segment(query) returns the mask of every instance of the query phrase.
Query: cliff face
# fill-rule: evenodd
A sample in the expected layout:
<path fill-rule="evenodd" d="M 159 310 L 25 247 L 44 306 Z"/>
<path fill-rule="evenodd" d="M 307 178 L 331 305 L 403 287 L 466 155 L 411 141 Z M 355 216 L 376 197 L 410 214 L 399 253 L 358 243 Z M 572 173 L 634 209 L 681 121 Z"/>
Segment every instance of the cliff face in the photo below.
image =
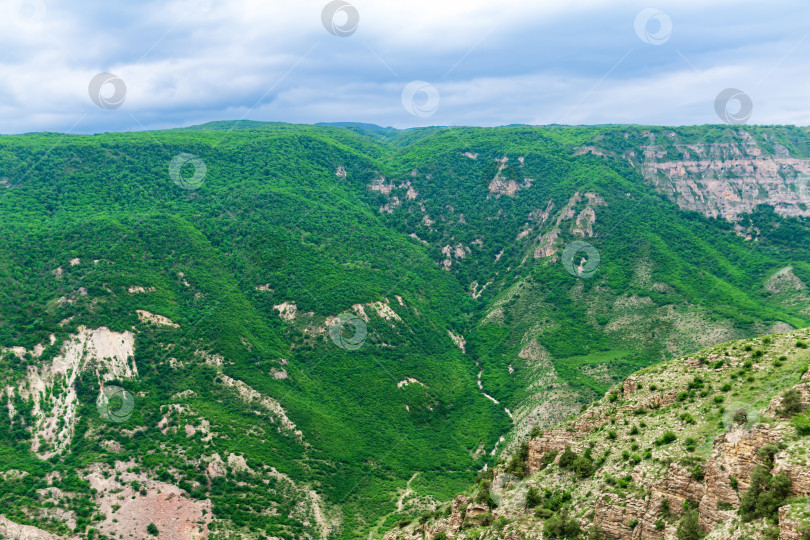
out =
<path fill-rule="evenodd" d="M 667 135 L 667 149 L 650 133 L 649 144 L 642 145 L 639 160 L 642 173 L 659 192 L 668 196 L 683 208 L 700 212 L 711 217 L 722 217 L 734 221 L 741 213 L 750 212 L 759 204 L 769 204 L 780 214 L 788 216 L 809 216 L 810 210 L 806 205 L 810 202 L 810 161 L 792 156 L 787 148 L 774 142 L 772 153 L 768 152 L 746 131 L 740 129 L 737 140 L 730 142 L 704 142 L 690 143 L 680 142 L 674 133 Z"/>
<path fill-rule="evenodd" d="M 572 520 L 583 534 L 600 531 L 608 538 L 646 539 L 675 538 L 689 515 L 696 517 L 696 530 L 710 538 L 766 538 L 799 539 L 810 524 L 810 438 L 797 427 L 810 409 L 810 375 L 806 345 L 810 331 L 801 331 L 721 345 L 694 356 L 644 369 L 613 388 L 604 398 L 578 416 L 528 439 L 524 456 L 513 456 L 482 477 L 473 492 L 457 497 L 443 518 L 442 509 L 421 519 L 420 525 L 389 533 L 386 538 L 408 537 L 418 531 L 431 538 L 443 533 L 448 538 L 549 538 L 558 533 L 561 514 Z M 789 485 L 783 494 L 778 491 L 776 479 Z M 747 513 L 752 501 L 759 510 L 754 515 Z"/>

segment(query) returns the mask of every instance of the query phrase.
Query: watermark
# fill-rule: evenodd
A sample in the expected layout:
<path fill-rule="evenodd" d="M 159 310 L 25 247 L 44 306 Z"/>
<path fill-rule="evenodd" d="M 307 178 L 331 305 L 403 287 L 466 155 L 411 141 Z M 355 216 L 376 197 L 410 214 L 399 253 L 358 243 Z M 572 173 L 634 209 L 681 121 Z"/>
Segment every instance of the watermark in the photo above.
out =
<path fill-rule="evenodd" d="M 662 45 L 670 39 L 672 33 L 673 25 L 669 16 L 664 12 L 655 8 L 646 8 L 639 12 L 636 17 L 634 24 L 635 31 L 637 35 L 642 41 L 651 45 Z"/>
<path fill-rule="evenodd" d="M 562 254 L 562 262 L 566 270 L 574 277 L 588 278 L 593 276 L 596 272 L 600 264 L 601 260 L 599 252 L 595 247 L 588 243 L 583 241 L 575 241 L 568 244 L 565 248 Z"/>
<path fill-rule="evenodd" d="M 745 402 L 735 402 L 726 407 L 723 416 L 723 422 L 726 430 L 730 431 L 735 428 L 750 429 L 759 423 L 760 417 L 755 407 Z"/>
<path fill-rule="evenodd" d="M 737 125 L 746 123 L 752 114 L 753 106 L 752 99 L 744 92 L 738 89 L 732 88 L 727 88 L 719 93 L 715 100 L 715 110 L 718 117 L 726 123 Z M 738 103 L 736 110 L 731 106 L 732 102 Z"/>
<path fill-rule="evenodd" d="M 334 0 L 327 4 L 322 11 L 321 18 L 323 25 L 330 34 L 339 37 L 346 37 L 350 36 L 357 30 L 359 23 L 359 14 L 356 8 L 349 3 L 342 0 Z"/>
<path fill-rule="evenodd" d="M 97 400 L 97 408 L 101 417 L 108 421 L 118 423 L 126 422 L 131 416 L 135 406 L 134 397 L 131 393 L 118 386 L 112 385 L 103 387 Z"/>
<path fill-rule="evenodd" d="M 187 153 L 181 153 L 173 158 L 169 166 L 169 174 L 173 182 L 181 188 L 189 190 L 195 190 L 200 188 L 204 183 L 207 172 L 207 168 L 204 162 L 197 156 Z M 182 172 L 183 167 L 188 164 L 193 167 L 194 173 L 190 176 L 184 176 Z"/>
<path fill-rule="evenodd" d="M 367 334 L 367 326 L 363 319 L 352 313 L 342 313 L 331 322 L 329 330 L 330 336 L 333 342 L 339 347 L 348 350 L 357 350 L 364 344 Z M 350 337 L 344 336 L 344 330 L 347 325 L 353 326 L 353 333 Z"/>
<path fill-rule="evenodd" d="M 91 99 L 97 106 L 106 109 L 117 109 L 122 105 L 126 97 L 127 90 L 125 82 L 119 77 L 113 74 L 104 72 L 96 75 L 92 78 L 88 86 L 88 92 Z M 109 94 L 107 87 L 112 87 L 112 95 Z"/>
<path fill-rule="evenodd" d="M 47 6 L 43 0 L 13 0 L 10 4 L 9 8 L 11 17 L 17 24 L 24 25 L 36 25 L 44 19 L 47 13 Z"/>
<path fill-rule="evenodd" d="M 494 477 L 492 481 L 490 495 L 493 501 L 497 506 L 518 507 L 523 507 L 526 503 L 527 495 L 530 487 L 522 478 L 508 473 L 501 473 Z"/>
<path fill-rule="evenodd" d="M 810 204 L 810 177 L 799 177 L 796 182 L 796 192 L 800 203 Z"/>
<path fill-rule="evenodd" d="M 401 97 L 402 104 L 408 113 L 414 116 L 422 118 L 427 118 L 433 115 L 438 110 L 440 99 L 439 91 L 431 84 L 424 81 L 416 80 L 409 83 L 405 86 L 402 92 Z"/>

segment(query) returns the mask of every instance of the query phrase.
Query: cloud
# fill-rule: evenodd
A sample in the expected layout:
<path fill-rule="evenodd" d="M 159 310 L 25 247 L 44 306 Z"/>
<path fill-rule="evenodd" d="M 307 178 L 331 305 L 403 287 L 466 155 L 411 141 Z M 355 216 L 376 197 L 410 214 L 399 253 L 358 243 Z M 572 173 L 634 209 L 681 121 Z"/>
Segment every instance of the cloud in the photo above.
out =
<path fill-rule="evenodd" d="M 672 33 L 660 46 L 642 42 L 634 27 L 636 16 L 648 4 L 615 0 L 579 0 L 527 3 L 516 0 L 416 1 L 354 0 L 361 23 L 350 37 L 335 37 L 320 23 L 325 1 L 241 1 L 186 0 L 118 2 L 11 0 L 0 22 L 0 133 L 46 130 L 85 133 L 185 126 L 212 120 L 243 118 L 286 122 L 359 121 L 404 127 L 424 125 L 500 125 L 512 123 L 603 123 L 686 124 L 719 122 L 712 102 L 723 88 L 741 88 L 755 103 L 751 123 L 809 123 L 806 95 L 810 89 L 810 41 L 804 21 L 810 20 L 810 4 L 795 0 L 766 5 L 752 1 L 664 1 L 657 5 L 672 21 Z M 88 94 L 88 81 L 99 72 L 115 73 L 127 84 L 127 98 L 119 109 L 96 107 Z M 441 99 L 434 115 L 424 118 L 408 114 L 401 101 L 402 90 L 412 79 L 433 83 Z"/>

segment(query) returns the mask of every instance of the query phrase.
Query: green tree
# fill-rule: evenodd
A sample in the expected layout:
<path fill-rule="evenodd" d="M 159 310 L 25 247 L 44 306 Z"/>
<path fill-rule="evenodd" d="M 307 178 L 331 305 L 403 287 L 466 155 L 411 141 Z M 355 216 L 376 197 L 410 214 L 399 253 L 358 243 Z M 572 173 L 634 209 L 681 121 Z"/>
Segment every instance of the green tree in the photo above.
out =
<path fill-rule="evenodd" d="M 578 457 L 576 453 L 572 451 L 570 447 L 566 447 L 561 455 L 558 463 L 561 468 L 565 469 L 569 469 L 573 466 L 576 461 Z"/>
<path fill-rule="evenodd" d="M 697 510 L 688 510 L 683 516 L 677 528 L 676 533 L 678 540 L 698 540 L 702 533 L 699 521 L 699 514 Z"/>
<path fill-rule="evenodd" d="M 542 501 L 542 497 L 539 491 L 536 487 L 530 487 L 526 495 L 526 499 L 525 504 L 527 508 L 534 508 L 539 505 Z"/>
<path fill-rule="evenodd" d="M 582 537 L 582 531 L 576 519 L 569 517 L 569 512 L 568 508 L 563 508 L 559 514 L 556 514 L 547 520 L 544 525 L 544 535 L 550 538 L 556 538 L 574 539 Z"/>
<path fill-rule="evenodd" d="M 797 389 L 793 388 L 788 390 L 783 394 L 781 403 L 780 414 L 786 417 L 791 417 L 801 412 L 803 408 L 801 393 Z"/>
<path fill-rule="evenodd" d="M 749 489 L 742 498 L 739 510 L 742 520 L 746 522 L 763 517 L 773 520 L 777 519 L 778 508 L 783 505 L 790 495 L 791 478 L 784 473 L 773 476 L 768 468 L 762 465 L 758 465 L 752 475 Z"/>
<path fill-rule="evenodd" d="M 594 523 L 590 529 L 588 533 L 587 540 L 606 540 L 607 538 L 602 528 L 598 523 Z"/>

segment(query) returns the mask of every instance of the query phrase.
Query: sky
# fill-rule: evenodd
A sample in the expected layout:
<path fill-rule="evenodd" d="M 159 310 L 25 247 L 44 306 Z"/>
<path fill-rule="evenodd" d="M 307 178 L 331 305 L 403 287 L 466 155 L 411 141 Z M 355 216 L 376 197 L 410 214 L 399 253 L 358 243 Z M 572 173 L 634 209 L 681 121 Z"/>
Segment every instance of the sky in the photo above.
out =
<path fill-rule="evenodd" d="M 810 3 L 805 0 L 681 0 L 652 3 L 627 0 L 332 0 L 127 0 L 0 0 L 0 133 L 53 132 L 91 133 L 184 127 L 212 121 L 241 119 L 303 123 L 355 121 L 402 128 L 433 125 L 584 124 L 620 123 L 678 125 L 732 123 L 809 125 L 810 117 Z"/>

